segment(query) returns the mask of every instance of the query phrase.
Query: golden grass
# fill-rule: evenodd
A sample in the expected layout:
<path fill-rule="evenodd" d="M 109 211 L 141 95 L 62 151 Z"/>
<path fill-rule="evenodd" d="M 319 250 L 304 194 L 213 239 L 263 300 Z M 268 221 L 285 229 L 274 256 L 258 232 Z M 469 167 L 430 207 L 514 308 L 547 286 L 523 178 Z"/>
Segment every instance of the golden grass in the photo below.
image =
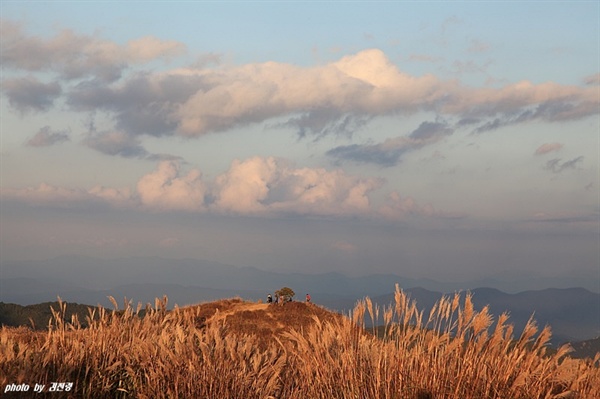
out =
<path fill-rule="evenodd" d="M 458 296 L 442 298 L 428 315 L 424 315 L 403 291 L 396 288 L 394 305 L 381 309 L 368 299 L 358 303 L 349 318 L 334 314 L 315 305 L 295 302 L 282 306 L 255 304 L 232 299 L 166 311 L 166 297 L 145 308 L 141 318 L 140 307 L 134 310 L 128 302 L 122 311 L 103 309 L 97 315 L 90 311 L 88 328 L 82 328 L 77 320 L 64 324 L 65 302 L 56 310 L 48 332 L 42 333 L 23 328 L 1 328 L 0 333 L 0 397 L 7 384 L 73 382 L 73 390 L 67 394 L 48 393 L 46 397 L 101 398 L 295 398 L 496 399 L 600 398 L 600 359 L 576 360 L 568 357 L 569 348 L 565 346 L 552 353 L 546 351 L 550 336 L 549 327 L 539 331 L 533 320 L 516 337 L 505 313 L 495 320 L 486 308 L 476 311 L 469 295 L 463 300 Z M 366 328 L 365 318 L 385 322 L 380 332 Z"/>

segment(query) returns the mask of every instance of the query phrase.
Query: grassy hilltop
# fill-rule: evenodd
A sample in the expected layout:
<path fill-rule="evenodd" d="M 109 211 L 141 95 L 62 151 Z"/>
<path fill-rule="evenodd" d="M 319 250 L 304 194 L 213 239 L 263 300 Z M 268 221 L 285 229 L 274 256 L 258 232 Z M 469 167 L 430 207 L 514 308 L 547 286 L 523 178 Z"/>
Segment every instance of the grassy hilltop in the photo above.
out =
<path fill-rule="evenodd" d="M 394 304 L 381 310 L 368 299 L 358 303 L 351 315 L 343 316 L 313 304 L 294 302 L 279 305 L 247 302 L 240 299 L 228 299 L 167 311 L 165 298 L 142 310 L 128 306 L 123 310 L 89 309 L 85 329 L 75 315 L 69 323 L 64 321 L 67 305 L 63 303 L 54 313 L 54 326 L 44 333 L 21 327 L 0 329 L 0 388 L 2 397 L 30 397 L 4 391 L 7 385 L 61 382 L 73 382 L 70 392 L 48 392 L 34 397 L 63 398 L 307 398 L 485 399 L 600 398 L 600 358 L 581 360 L 568 358 L 569 346 L 551 352 L 546 349 L 550 336 L 549 327 L 539 331 L 532 321 L 522 332 L 513 331 L 506 314 L 494 320 L 486 309 L 475 311 L 469 295 L 462 301 L 459 296 L 443 298 L 428 315 L 423 314 L 404 292 L 397 289 Z M 366 327 L 365 319 L 384 320 L 384 326 L 375 330 Z"/>

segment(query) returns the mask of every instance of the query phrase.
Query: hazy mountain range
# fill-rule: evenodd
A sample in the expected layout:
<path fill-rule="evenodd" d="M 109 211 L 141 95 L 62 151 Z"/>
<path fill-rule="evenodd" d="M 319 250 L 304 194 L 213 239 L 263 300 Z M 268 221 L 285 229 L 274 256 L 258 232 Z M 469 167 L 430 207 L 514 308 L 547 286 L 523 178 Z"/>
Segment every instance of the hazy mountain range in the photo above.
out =
<path fill-rule="evenodd" d="M 310 293 L 314 301 L 333 310 L 349 311 L 360 298 L 368 296 L 382 306 L 393 302 L 394 285 L 397 283 L 417 301 L 418 307 L 426 312 L 443 294 L 469 289 L 472 293 L 477 310 L 488 304 L 494 316 L 508 310 L 517 335 L 532 314 L 541 327 L 548 323 L 553 327 L 554 343 L 590 339 L 600 335 L 600 294 L 581 288 L 555 288 L 518 291 L 516 284 L 511 293 L 500 291 L 503 286 L 499 281 L 487 280 L 458 283 L 446 283 L 425 279 L 409 279 L 394 275 L 375 274 L 358 277 L 351 277 L 338 273 L 313 274 L 269 272 L 251 267 L 238 267 L 200 260 L 176 260 L 157 258 L 133 258 L 109 260 L 83 257 L 61 257 L 45 261 L 2 262 L 0 285 L 0 302 L 27 305 L 56 300 L 58 295 L 65 301 L 112 307 L 107 297 L 112 295 L 121 304 L 125 298 L 132 300 L 133 304 L 153 302 L 156 297 L 168 296 L 170 305 L 183 305 L 236 296 L 253 300 L 264 299 L 266 295 L 284 286 L 293 287 L 299 299 L 303 299 L 305 293 Z M 560 286 L 559 281 L 555 284 L 546 286 Z"/>

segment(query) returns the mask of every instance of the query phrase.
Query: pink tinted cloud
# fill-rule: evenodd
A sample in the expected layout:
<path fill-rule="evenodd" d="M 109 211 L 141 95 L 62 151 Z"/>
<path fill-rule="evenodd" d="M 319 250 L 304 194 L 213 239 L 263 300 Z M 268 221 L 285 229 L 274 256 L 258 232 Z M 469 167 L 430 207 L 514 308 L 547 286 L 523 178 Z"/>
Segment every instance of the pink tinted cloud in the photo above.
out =
<path fill-rule="evenodd" d="M 434 209 L 430 204 L 422 205 L 409 196 L 403 197 L 394 191 L 383 206 L 377 207 L 372 204 L 370 196 L 384 186 L 384 180 L 377 178 L 353 176 L 340 169 L 329 170 L 324 168 L 298 168 L 287 160 L 270 157 L 254 157 L 244 160 L 234 160 L 229 169 L 211 181 L 205 181 L 200 170 L 194 169 L 185 172 L 177 161 L 161 161 L 156 169 L 139 178 L 133 189 L 96 186 L 89 189 L 74 189 L 54 186 L 44 183 L 36 187 L 20 189 L 1 189 L 0 194 L 2 198 L 38 205 L 48 205 L 66 207 L 84 207 L 88 204 L 102 204 L 117 208 L 158 212 L 178 211 L 183 212 L 242 215 L 269 217 L 288 215 L 339 217 L 383 218 L 387 220 L 401 220 L 411 216 L 445 218 L 454 216 Z"/>
<path fill-rule="evenodd" d="M 187 174 L 182 175 L 179 164 L 174 161 L 163 161 L 159 163 L 157 170 L 142 177 L 138 182 L 136 186 L 136 192 L 143 206 L 151 209 L 164 210 L 203 211 L 205 207 L 205 200 L 206 188 L 200 171 L 196 169 L 191 170 Z"/>
<path fill-rule="evenodd" d="M 33 147 L 46 147 L 65 142 L 70 140 L 69 134 L 65 131 L 52 131 L 49 126 L 43 126 L 32 138 L 27 141 L 26 145 Z"/>
<path fill-rule="evenodd" d="M 87 76 L 96 76 L 105 81 L 113 81 L 119 78 L 122 70 L 131 64 L 145 63 L 157 59 L 167 59 L 184 54 L 187 50 L 184 44 L 175 41 L 163 40 L 150 36 L 132 40 L 123 45 L 108 40 L 104 40 L 95 35 L 91 36 L 80 34 L 68 29 L 61 30 L 52 37 L 46 38 L 27 34 L 20 24 L 7 20 L 3 20 L 0 29 L 1 44 L 3 49 L 1 59 L 3 66 L 29 71 L 56 71 L 65 79 L 75 79 Z"/>
<path fill-rule="evenodd" d="M 542 155 L 553 152 L 556 152 L 563 148 L 563 144 L 555 142 L 553 143 L 546 143 L 537 148 L 534 154 L 537 155 Z"/>
<path fill-rule="evenodd" d="M 48 39 L 26 33 L 19 24 L 8 21 L 2 24 L 2 65 L 11 70 L 32 73 L 55 72 L 60 78 L 62 83 L 37 84 L 28 91 L 36 98 L 22 97 L 21 90 L 13 90 L 11 101 L 24 109 L 47 111 L 59 96 L 77 112 L 107 111 L 115 120 L 115 129 L 125 129 L 128 135 L 152 134 L 157 136 L 177 134 L 190 137 L 197 137 L 275 118 L 288 118 L 284 126 L 297 127 L 299 134 L 311 133 L 319 135 L 337 132 L 347 126 L 360 127 L 364 121 L 377 116 L 426 112 L 479 120 L 482 130 L 491 130 L 504 125 L 537 119 L 549 122 L 581 118 L 598 113 L 598 97 L 595 87 L 562 85 L 552 82 L 536 84 L 526 80 L 501 87 L 472 88 L 454 80 L 444 80 L 432 74 L 417 76 L 401 71 L 380 49 L 368 49 L 348 55 L 327 64 L 307 67 L 273 61 L 241 65 L 220 65 L 210 68 L 205 64 L 166 71 L 123 74 L 126 68 L 156 60 L 168 60 L 186 53 L 185 44 L 153 37 L 144 37 L 122 44 L 65 30 Z M 94 84 L 73 85 L 74 79 L 94 77 Z M 484 43 L 473 42 L 474 49 L 480 51 L 486 48 Z M 593 76 L 586 80 L 592 85 L 598 79 Z"/>
<path fill-rule="evenodd" d="M 362 178 L 349 175 L 340 170 L 329 171 L 323 168 L 296 168 L 287 161 L 271 157 L 254 157 L 243 161 L 235 160 L 228 171 L 215 179 L 214 193 L 215 201 L 212 205 L 213 211 L 242 214 L 270 214 L 286 213 L 328 215 L 337 215 L 368 212 L 370 206 L 368 194 L 381 185 L 380 179 Z"/>

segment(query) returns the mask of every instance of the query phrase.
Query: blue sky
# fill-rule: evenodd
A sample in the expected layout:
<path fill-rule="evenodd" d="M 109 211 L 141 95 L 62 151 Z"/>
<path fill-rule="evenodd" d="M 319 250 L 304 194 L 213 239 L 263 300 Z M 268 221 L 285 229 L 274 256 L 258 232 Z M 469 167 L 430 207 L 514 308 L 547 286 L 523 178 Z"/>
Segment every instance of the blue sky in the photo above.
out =
<path fill-rule="evenodd" d="M 459 279 L 507 273 L 541 275 L 579 274 L 599 278 L 599 198 L 600 6 L 595 2 L 68 2 L 1 1 L 2 63 L 0 175 L 2 260 L 41 259 L 67 254 L 108 257 L 153 256 L 202 258 L 272 270 L 341 271 L 350 273 L 391 272 L 412 277 Z"/>

